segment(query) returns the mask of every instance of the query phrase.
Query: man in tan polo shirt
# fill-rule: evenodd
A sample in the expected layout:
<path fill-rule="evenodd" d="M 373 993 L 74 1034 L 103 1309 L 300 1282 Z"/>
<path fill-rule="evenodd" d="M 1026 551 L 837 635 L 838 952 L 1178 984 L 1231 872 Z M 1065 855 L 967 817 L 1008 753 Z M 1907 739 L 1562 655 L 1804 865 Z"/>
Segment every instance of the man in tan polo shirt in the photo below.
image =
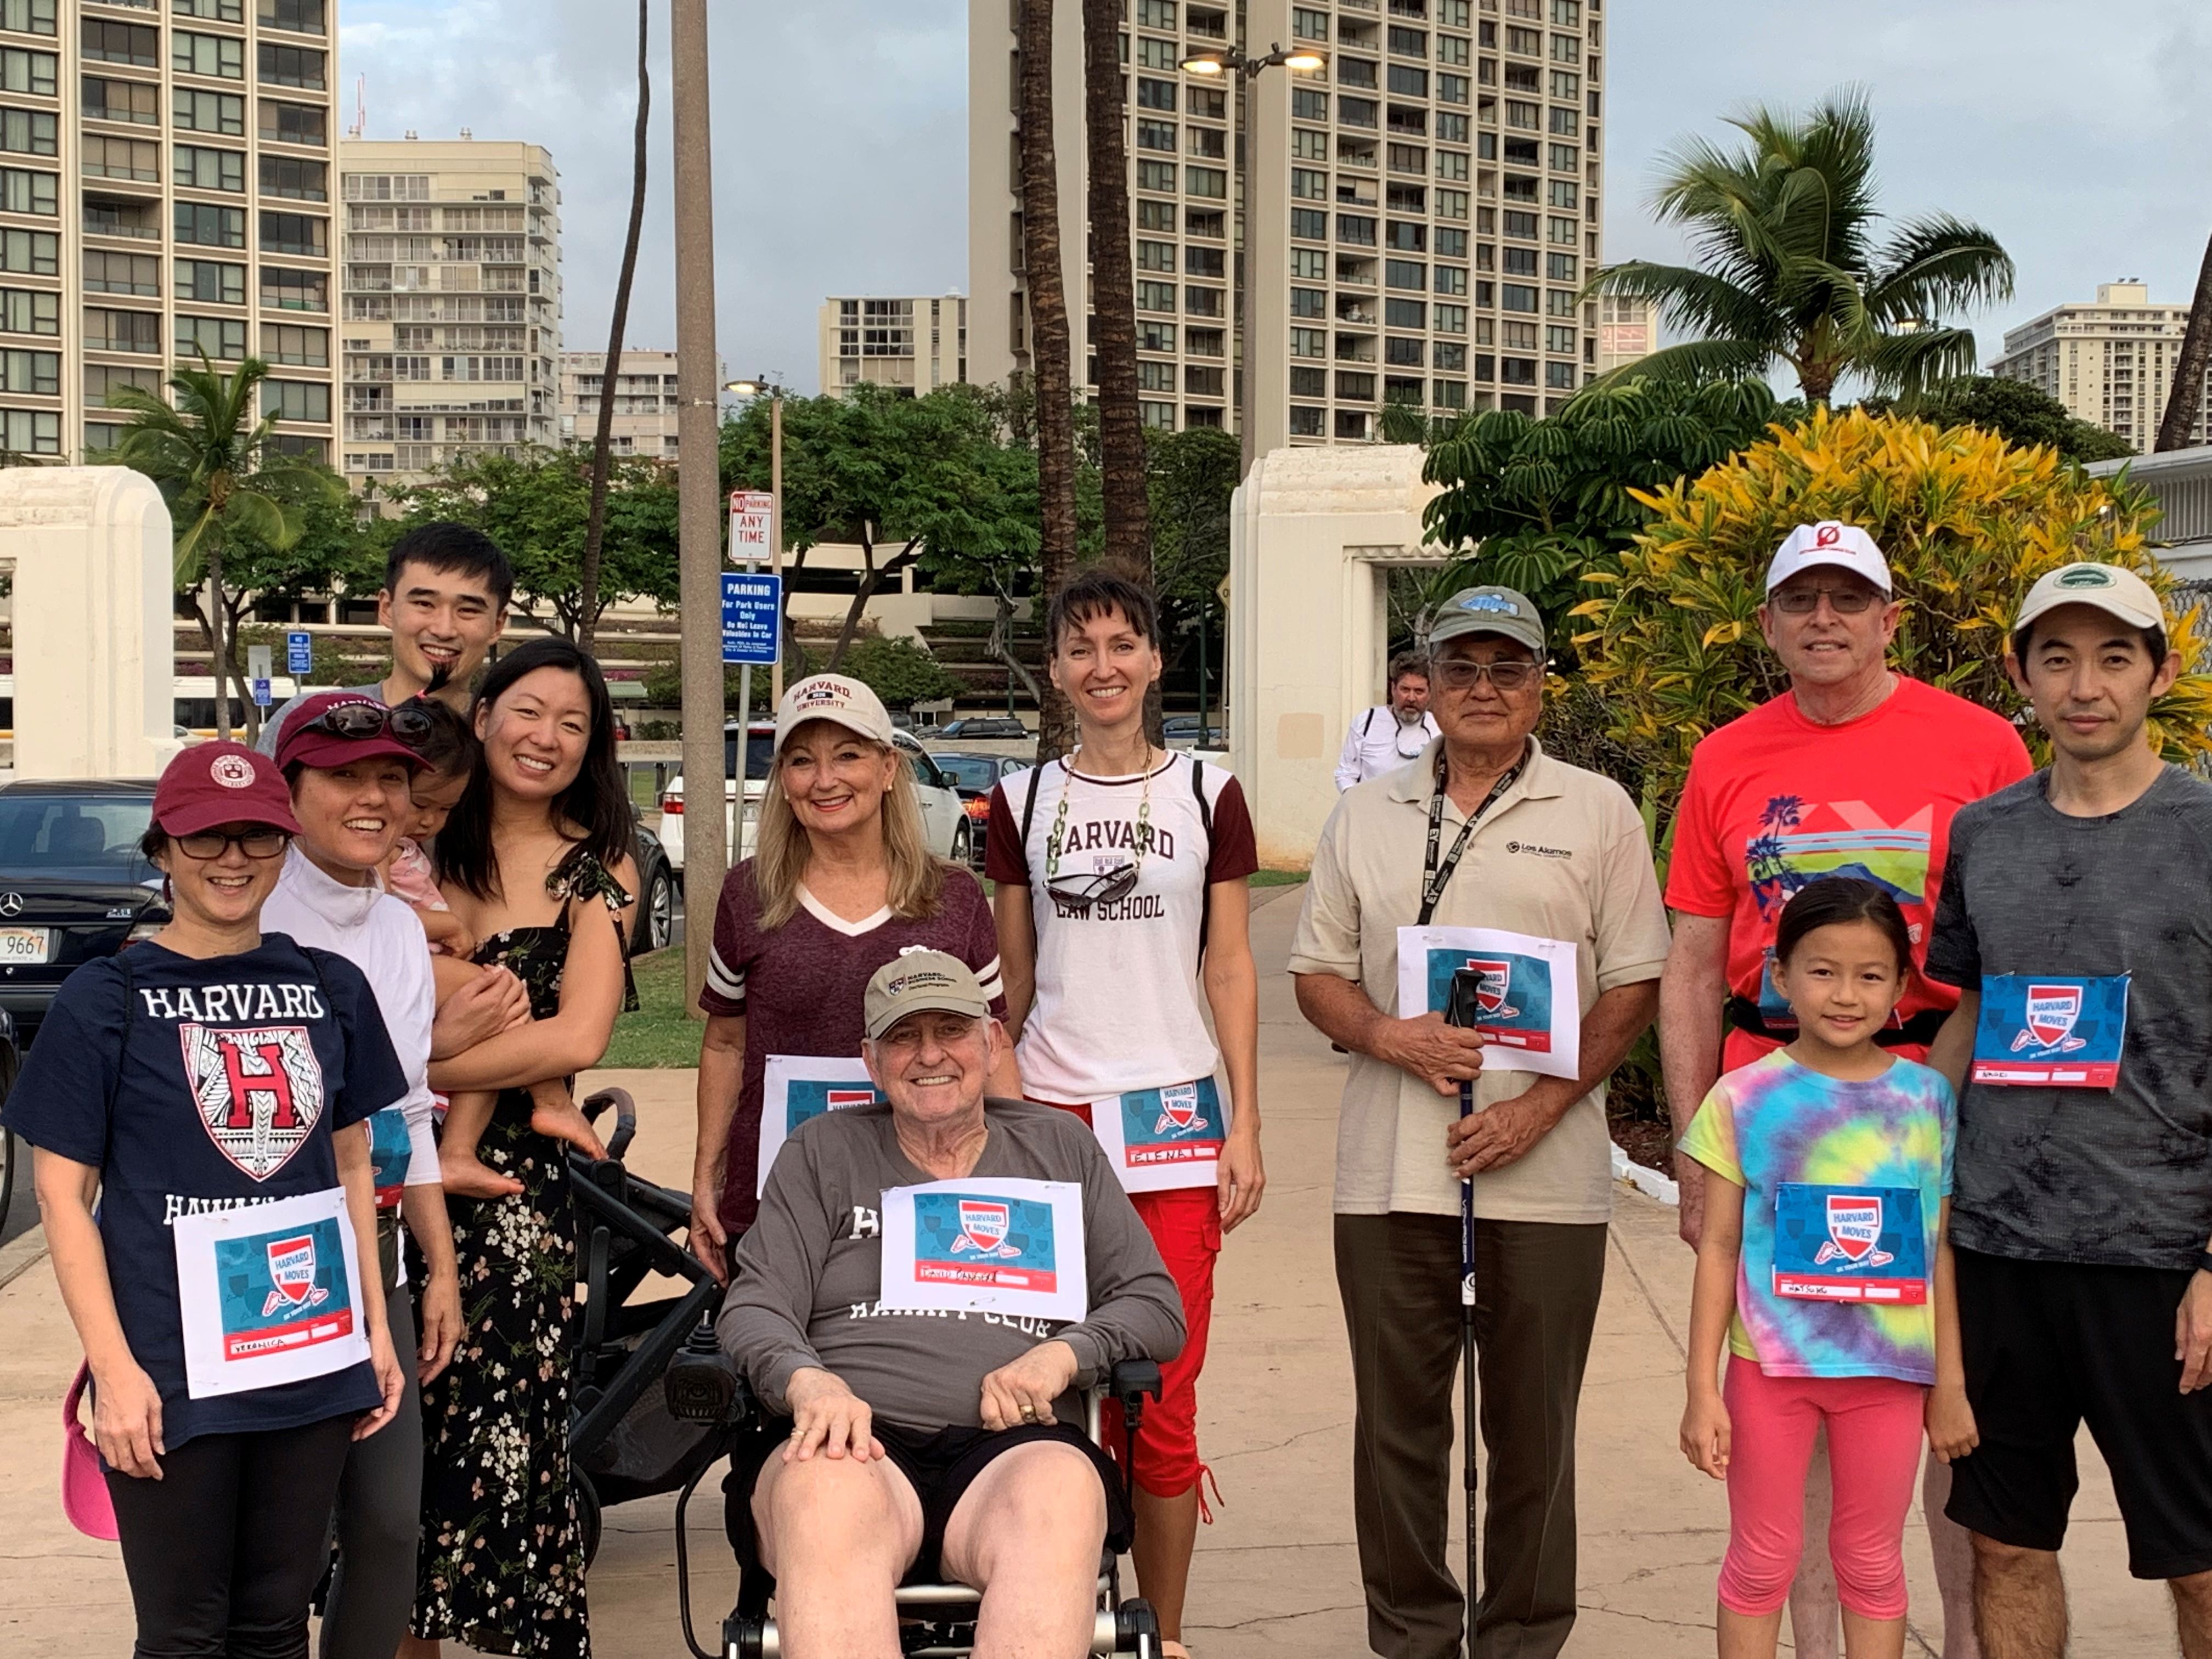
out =
<path fill-rule="evenodd" d="M 1546 648 L 1542 619 L 1524 595 L 1492 586 L 1455 594 L 1429 631 L 1431 708 L 1443 733 L 1413 765 L 1346 792 L 1322 834 L 1290 962 L 1302 1012 L 1352 1057 L 1340 1109 L 1334 1206 L 1335 1256 L 1355 1374 L 1354 1500 L 1371 1647 L 1388 1659 L 1447 1659 L 1462 1652 L 1463 1601 L 1447 1559 L 1459 1320 L 1460 1180 L 1473 1177 L 1481 1428 L 1490 1456 L 1475 1659 L 1551 1659 L 1565 1644 L 1577 1612 L 1573 1443 L 1577 1400 L 1601 1287 L 1612 1184 L 1605 1080 L 1653 1018 L 1669 937 L 1647 835 L 1636 805 L 1617 783 L 1546 755 L 1537 741 Z M 1515 1069 L 1510 1040 L 1448 1026 L 1438 1012 L 1399 1006 L 1400 929 L 1425 925 L 1529 935 L 1572 960 L 1580 1026 L 1577 1075 L 1560 1079 Z M 1456 1100 L 1462 1080 L 1474 1080 L 1476 1114 L 1461 1123 Z"/>

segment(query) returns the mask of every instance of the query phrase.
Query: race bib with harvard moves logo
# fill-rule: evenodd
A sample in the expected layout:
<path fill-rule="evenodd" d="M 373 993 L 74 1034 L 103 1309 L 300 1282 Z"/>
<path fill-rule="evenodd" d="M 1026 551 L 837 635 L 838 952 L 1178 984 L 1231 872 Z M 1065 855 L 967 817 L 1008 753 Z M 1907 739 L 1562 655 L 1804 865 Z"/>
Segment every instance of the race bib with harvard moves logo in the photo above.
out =
<path fill-rule="evenodd" d="M 361 1275 L 355 1237 L 341 1188 L 259 1205 L 180 1217 L 173 1224 L 187 1390 L 193 1399 L 210 1398 L 328 1375 L 368 1359 L 368 1332 L 359 1290 Z"/>
<path fill-rule="evenodd" d="M 1218 1177 L 1218 1163 L 1231 1123 L 1227 1103 L 1212 1076 L 1163 1088 L 1133 1091 L 1092 1103 L 1090 1115 L 1093 1130 L 1125 1192 L 1215 1186 Z"/>
<path fill-rule="evenodd" d="M 2014 975 L 1984 975 L 1970 1081 L 1994 1085 L 2043 1086 L 2109 1090 L 2117 1085 L 2124 1045 L 2130 976 Z"/>
<path fill-rule="evenodd" d="M 1928 1300 L 1928 1250 L 1919 1190 L 1899 1187 L 1845 1188 L 1785 1182 L 1777 1190 L 1772 1276 L 1774 1294 L 1784 1298 L 1918 1305 Z"/>
<path fill-rule="evenodd" d="M 1080 1183 L 1011 1178 L 968 1179 L 885 1189 L 883 1194 L 880 1304 L 885 1310 L 1000 1313 L 1079 1322 L 1087 1314 L 1087 1268 Z"/>

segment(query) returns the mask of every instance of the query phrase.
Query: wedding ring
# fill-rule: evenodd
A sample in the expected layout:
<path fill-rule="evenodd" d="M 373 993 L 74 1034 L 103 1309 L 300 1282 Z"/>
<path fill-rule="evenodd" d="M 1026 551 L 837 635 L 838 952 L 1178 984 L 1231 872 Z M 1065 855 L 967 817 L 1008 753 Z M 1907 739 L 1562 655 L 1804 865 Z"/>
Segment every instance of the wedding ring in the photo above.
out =
<path fill-rule="evenodd" d="M 1021 1416 L 1025 1422 L 1035 1423 L 1038 1419 L 1038 1414 L 1036 1407 L 1030 1404 L 1024 1404 L 1021 1408 Z"/>

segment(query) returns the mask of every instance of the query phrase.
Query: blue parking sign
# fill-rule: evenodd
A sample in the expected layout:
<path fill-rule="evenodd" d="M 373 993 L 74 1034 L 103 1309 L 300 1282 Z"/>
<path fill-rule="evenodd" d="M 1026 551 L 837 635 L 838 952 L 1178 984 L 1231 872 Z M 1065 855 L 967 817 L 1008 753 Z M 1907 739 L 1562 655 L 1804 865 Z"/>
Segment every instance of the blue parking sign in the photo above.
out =
<path fill-rule="evenodd" d="M 777 575 L 728 571 L 722 572 L 722 660 L 726 664 L 773 665 L 778 659 L 782 579 Z"/>
<path fill-rule="evenodd" d="M 288 672 L 295 677 L 309 673 L 312 669 L 312 635 L 305 630 L 294 630 L 287 633 Z"/>

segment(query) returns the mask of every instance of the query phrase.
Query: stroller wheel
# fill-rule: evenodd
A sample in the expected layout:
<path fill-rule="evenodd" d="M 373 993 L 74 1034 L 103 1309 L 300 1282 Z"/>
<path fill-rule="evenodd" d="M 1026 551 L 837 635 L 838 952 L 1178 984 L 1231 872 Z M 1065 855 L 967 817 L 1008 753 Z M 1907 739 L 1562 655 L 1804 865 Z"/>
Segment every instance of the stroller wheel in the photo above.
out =
<path fill-rule="evenodd" d="M 1162 1653 L 1160 1626 L 1157 1613 L 1149 1602 L 1140 1598 L 1121 1602 L 1115 1610 L 1116 1638 L 1115 1652 L 1137 1656 L 1137 1659 L 1159 1659 Z"/>
<path fill-rule="evenodd" d="M 601 1541 L 602 1519 L 600 1502 L 588 1476 L 580 1470 L 574 1470 L 572 1476 L 578 1527 L 581 1540 L 583 1559 L 587 1568 L 594 1559 Z"/>

